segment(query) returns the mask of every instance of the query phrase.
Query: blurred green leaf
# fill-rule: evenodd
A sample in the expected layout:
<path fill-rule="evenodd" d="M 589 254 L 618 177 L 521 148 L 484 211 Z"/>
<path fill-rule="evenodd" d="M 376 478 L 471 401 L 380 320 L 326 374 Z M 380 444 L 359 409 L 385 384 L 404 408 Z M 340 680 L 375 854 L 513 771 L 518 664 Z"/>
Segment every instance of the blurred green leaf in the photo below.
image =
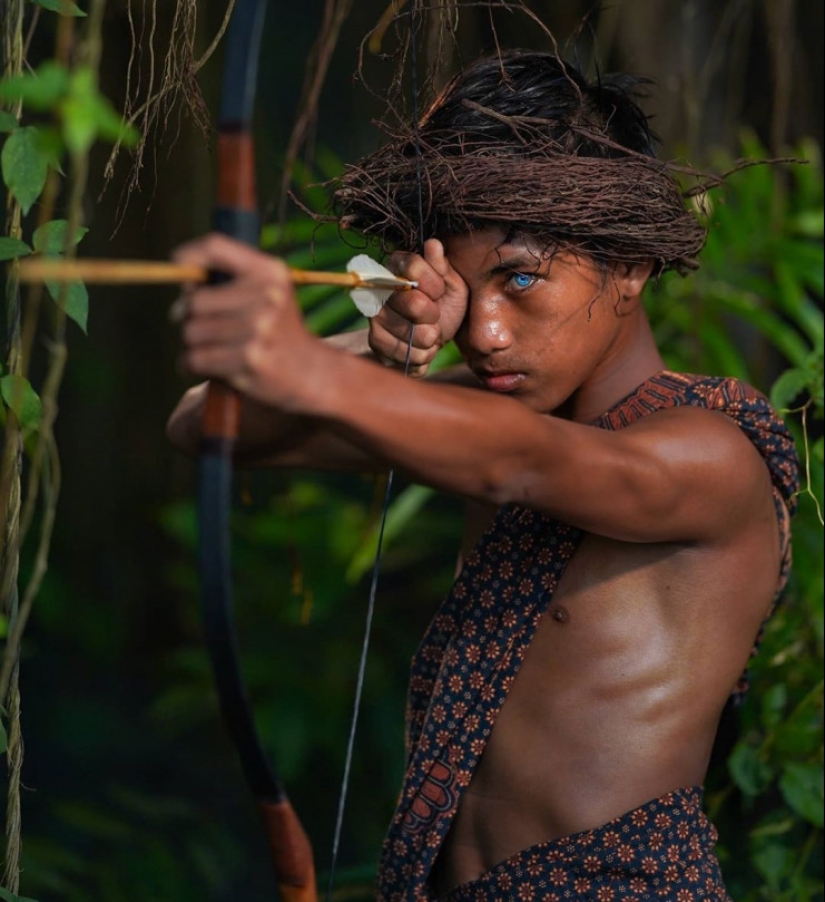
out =
<path fill-rule="evenodd" d="M 69 223 L 65 220 L 53 220 L 38 227 L 33 234 L 33 246 L 38 252 L 49 255 L 59 255 L 66 249 L 66 243 L 68 235 Z M 76 246 L 88 232 L 88 228 L 80 226 L 75 228 L 72 241 L 72 246 Z"/>
<path fill-rule="evenodd" d="M 792 402 L 805 390 L 808 380 L 806 372 L 799 368 L 792 368 L 787 370 L 777 379 L 772 388 L 770 397 L 772 405 L 779 410 L 787 410 L 792 406 Z"/>
<path fill-rule="evenodd" d="M 36 429 L 39 425 L 42 413 L 42 407 L 40 399 L 27 379 L 18 375 L 9 374 L 0 378 L 0 394 L 7 407 L 14 412 L 22 428 L 27 431 Z"/>
<path fill-rule="evenodd" d="M 385 543 L 390 543 L 398 538 L 412 519 L 435 493 L 433 489 L 417 484 L 404 489 L 389 507 L 385 527 L 383 539 Z M 378 545 L 380 523 L 377 522 L 369 533 L 352 559 L 348 568 L 346 577 L 349 582 L 355 582 L 371 569 L 374 563 Z"/>
<path fill-rule="evenodd" d="M 783 796 L 790 807 L 806 820 L 820 828 L 824 826 L 823 806 L 825 806 L 825 794 L 823 790 L 823 767 L 821 762 L 803 764 L 791 762 L 786 765 L 779 782 Z"/>
<path fill-rule="evenodd" d="M 57 13 L 61 15 L 73 17 L 85 17 L 87 14 L 83 11 L 71 0 L 31 0 L 35 3 L 43 8 Z"/>
<path fill-rule="evenodd" d="M 825 232 L 825 224 L 823 221 L 825 213 L 821 210 L 809 210 L 803 211 L 791 218 L 790 225 L 790 229 L 795 233 L 805 238 L 822 239 Z"/>
<path fill-rule="evenodd" d="M 85 285 L 78 281 L 66 282 L 46 281 L 46 286 L 49 294 L 57 305 L 65 312 L 66 316 L 77 324 L 85 334 L 88 328 L 88 313 L 89 305 L 88 292 Z"/>
<path fill-rule="evenodd" d="M 765 878 L 769 888 L 776 889 L 780 884 L 781 878 L 788 875 L 792 872 L 794 864 L 794 854 L 792 850 L 778 843 L 766 843 L 753 854 L 753 862 L 759 872 Z"/>
<path fill-rule="evenodd" d="M 4 110 L 0 110 L 0 132 L 13 132 L 19 125 L 18 121 L 14 115 Z"/>
<path fill-rule="evenodd" d="M 756 796 L 765 790 L 773 778 L 773 772 L 769 765 L 763 760 L 758 749 L 745 740 L 741 740 L 737 744 L 728 761 L 728 765 L 730 773 L 738 787 L 747 795 Z"/>
<path fill-rule="evenodd" d="M 0 83 L 0 99 L 9 102 L 22 102 L 25 106 L 34 110 L 47 111 L 53 110 L 69 88 L 69 74 L 66 68 L 53 61 L 46 61 L 35 71 L 4 79 Z"/>
<path fill-rule="evenodd" d="M 20 204 L 24 214 L 27 214 L 44 187 L 48 168 L 48 161 L 37 138 L 38 130 L 34 127 L 26 127 L 15 130 L 5 141 L 1 155 L 3 180 L 11 193 Z"/>
<path fill-rule="evenodd" d="M 7 236 L 0 236 L 0 261 L 5 261 L 29 255 L 32 249 L 24 242 L 18 239 Z"/>

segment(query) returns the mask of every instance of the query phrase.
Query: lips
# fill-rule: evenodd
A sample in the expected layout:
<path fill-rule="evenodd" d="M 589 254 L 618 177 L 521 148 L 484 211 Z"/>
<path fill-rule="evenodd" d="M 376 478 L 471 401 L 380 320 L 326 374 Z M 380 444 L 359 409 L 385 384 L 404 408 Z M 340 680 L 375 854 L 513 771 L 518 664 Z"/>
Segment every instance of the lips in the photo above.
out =
<path fill-rule="evenodd" d="M 488 390 L 500 393 L 508 393 L 516 391 L 522 384 L 526 378 L 526 374 L 519 372 L 494 372 L 482 370 L 476 370 L 475 375 Z"/>

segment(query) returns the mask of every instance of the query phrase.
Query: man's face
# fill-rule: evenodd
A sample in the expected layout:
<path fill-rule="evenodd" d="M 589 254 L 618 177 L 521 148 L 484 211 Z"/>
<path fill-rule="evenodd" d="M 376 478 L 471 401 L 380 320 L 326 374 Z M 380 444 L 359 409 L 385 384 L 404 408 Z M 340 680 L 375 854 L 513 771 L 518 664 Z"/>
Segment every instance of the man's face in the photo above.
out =
<path fill-rule="evenodd" d="M 633 316 L 621 316 L 621 292 L 613 276 L 599 268 L 590 258 L 567 251 L 552 253 L 532 236 L 519 236 L 507 240 L 503 231 L 492 228 L 450 237 L 444 242 L 448 260 L 469 286 L 468 310 L 455 340 L 465 360 L 488 390 L 514 396 L 538 412 L 555 411 L 583 385 L 609 371 L 630 343 L 623 339 Z"/>

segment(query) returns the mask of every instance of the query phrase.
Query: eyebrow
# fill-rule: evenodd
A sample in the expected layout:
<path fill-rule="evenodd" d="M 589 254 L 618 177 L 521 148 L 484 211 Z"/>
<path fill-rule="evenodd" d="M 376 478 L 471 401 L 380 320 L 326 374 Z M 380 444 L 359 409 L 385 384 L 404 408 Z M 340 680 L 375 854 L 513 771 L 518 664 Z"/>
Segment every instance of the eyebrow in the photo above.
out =
<path fill-rule="evenodd" d="M 518 252 L 514 252 L 512 256 L 503 255 L 499 263 L 492 267 L 483 274 L 485 278 L 493 277 L 502 273 L 523 271 L 526 272 L 534 272 L 538 270 L 544 261 L 542 257 L 532 253 Z"/>

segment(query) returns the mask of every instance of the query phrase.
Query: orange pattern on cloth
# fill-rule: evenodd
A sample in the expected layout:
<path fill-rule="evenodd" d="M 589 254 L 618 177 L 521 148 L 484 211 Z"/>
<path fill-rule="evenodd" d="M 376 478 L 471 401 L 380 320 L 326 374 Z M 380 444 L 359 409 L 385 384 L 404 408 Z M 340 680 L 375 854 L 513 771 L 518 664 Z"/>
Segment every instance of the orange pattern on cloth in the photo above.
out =
<path fill-rule="evenodd" d="M 472 553 L 428 629 L 412 665 L 407 718 L 407 767 L 401 796 L 384 845 L 378 884 L 378 902 L 432 902 L 435 898 L 428 884 L 429 874 L 488 741 L 494 725 L 544 613 L 583 533 L 545 514 L 516 505 L 501 507 L 493 522 Z M 647 381 L 590 425 L 611 430 L 621 429 L 657 411 L 686 405 L 719 411 L 732 418 L 761 453 L 771 473 L 783 545 L 783 561 L 776 597 L 785 585 L 790 565 L 789 521 L 798 487 L 798 462 L 789 432 L 761 394 L 737 380 L 663 372 Z M 712 866 L 715 859 L 711 848 L 705 853 Z"/>
<path fill-rule="evenodd" d="M 702 794 L 698 786 L 669 793 L 595 829 L 534 846 L 503 862 L 478 880 L 460 887 L 447 895 L 445 902 L 651 902 L 732 902 L 726 890 L 715 854 L 716 831 L 701 809 Z"/>

